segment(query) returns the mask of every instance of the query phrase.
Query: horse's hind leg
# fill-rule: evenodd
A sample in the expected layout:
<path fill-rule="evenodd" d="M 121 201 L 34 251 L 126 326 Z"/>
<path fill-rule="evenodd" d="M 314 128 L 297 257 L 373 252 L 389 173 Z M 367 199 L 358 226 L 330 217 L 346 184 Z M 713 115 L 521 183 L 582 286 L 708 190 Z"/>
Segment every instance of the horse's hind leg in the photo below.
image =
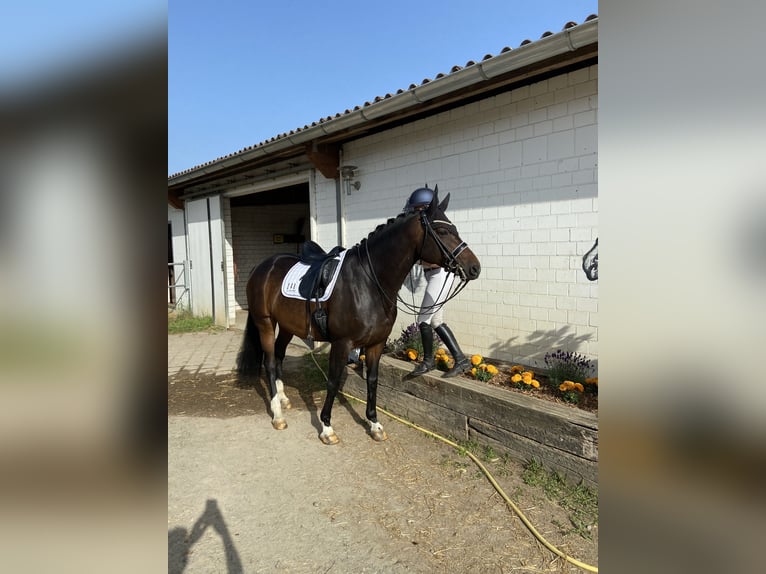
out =
<path fill-rule="evenodd" d="M 292 406 L 290 401 L 284 391 L 284 384 L 282 376 L 283 370 L 283 362 L 286 355 L 286 350 L 289 343 L 293 336 L 290 332 L 284 331 L 280 328 L 277 337 L 275 345 L 276 373 L 275 385 L 276 389 L 276 395 L 280 400 L 280 404 L 283 409 L 289 410 Z"/>
<path fill-rule="evenodd" d="M 287 428 L 287 423 L 282 413 L 282 406 L 276 382 L 277 380 L 277 373 L 275 351 L 275 326 L 269 317 L 259 318 L 254 321 L 260 334 L 264 355 L 264 360 L 267 383 L 268 381 L 271 398 L 270 404 L 272 413 L 272 425 L 275 430 L 282 430 Z"/>

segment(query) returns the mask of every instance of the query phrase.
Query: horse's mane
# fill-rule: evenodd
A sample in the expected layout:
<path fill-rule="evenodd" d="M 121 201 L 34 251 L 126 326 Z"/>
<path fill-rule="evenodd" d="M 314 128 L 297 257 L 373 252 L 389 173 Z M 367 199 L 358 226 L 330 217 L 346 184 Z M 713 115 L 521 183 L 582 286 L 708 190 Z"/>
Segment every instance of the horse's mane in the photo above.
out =
<path fill-rule="evenodd" d="M 362 239 L 359 244 L 361 245 L 362 243 L 371 239 L 374 235 L 379 234 L 382 230 L 387 228 L 401 219 L 405 218 L 411 214 L 401 213 L 393 218 L 389 218 L 386 222 L 379 225 L 373 230 L 368 234 L 367 238 Z"/>

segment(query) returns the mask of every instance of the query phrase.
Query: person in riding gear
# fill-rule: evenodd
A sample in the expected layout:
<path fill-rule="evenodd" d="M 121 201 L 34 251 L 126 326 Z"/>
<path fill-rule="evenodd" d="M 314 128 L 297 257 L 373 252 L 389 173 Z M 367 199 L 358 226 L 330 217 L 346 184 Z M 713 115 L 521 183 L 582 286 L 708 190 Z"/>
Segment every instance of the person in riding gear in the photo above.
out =
<path fill-rule="evenodd" d="M 423 361 L 406 377 L 411 378 L 429 372 L 435 368 L 435 363 L 433 343 L 433 331 L 437 333 L 454 359 L 454 366 L 445 373 L 443 377 L 453 377 L 471 368 L 470 361 L 461 350 L 454 335 L 447 324 L 443 322 L 443 305 L 450 291 L 447 282 L 451 284 L 454 276 L 439 265 L 420 261 L 427 284 L 417 319 L 423 347 Z M 412 213 L 426 209 L 434 198 L 434 191 L 426 186 L 413 191 L 404 207 L 404 213 Z"/>

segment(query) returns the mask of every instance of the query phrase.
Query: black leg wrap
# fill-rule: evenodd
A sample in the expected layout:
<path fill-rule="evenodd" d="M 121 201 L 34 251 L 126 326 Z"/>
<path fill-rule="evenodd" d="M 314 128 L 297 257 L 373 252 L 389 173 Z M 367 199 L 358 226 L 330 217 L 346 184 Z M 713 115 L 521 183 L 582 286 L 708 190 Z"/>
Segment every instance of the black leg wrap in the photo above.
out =
<path fill-rule="evenodd" d="M 470 360 L 464 354 L 460 348 L 450 328 L 446 324 L 442 324 L 435 328 L 436 332 L 447 347 L 454 360 L 454 364 L 452 368 L 443 375 L 447 378 L 456 376 L 470 369 Z"/>

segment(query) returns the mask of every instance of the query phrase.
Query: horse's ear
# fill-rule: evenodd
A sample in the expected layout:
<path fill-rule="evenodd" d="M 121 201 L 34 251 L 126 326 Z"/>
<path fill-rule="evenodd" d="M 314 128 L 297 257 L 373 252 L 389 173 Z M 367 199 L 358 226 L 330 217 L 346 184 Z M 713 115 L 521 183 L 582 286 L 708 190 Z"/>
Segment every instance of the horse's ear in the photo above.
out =
<path fill-rule="evenodd" d="M 438 184 L 434 190 L 432 199 L 426 211 L 427 216 L 432 217 L 434 216 L 438 207 L 439 202 L 438 197 Z"/>
<path fill-rule="evenodd" d="M 446 212 L 449 203 L 450 197 L 450 193 L 448 193 L 448 194 L 444 199 L 439 206 L 439 208 L 442 212 Z"/>

